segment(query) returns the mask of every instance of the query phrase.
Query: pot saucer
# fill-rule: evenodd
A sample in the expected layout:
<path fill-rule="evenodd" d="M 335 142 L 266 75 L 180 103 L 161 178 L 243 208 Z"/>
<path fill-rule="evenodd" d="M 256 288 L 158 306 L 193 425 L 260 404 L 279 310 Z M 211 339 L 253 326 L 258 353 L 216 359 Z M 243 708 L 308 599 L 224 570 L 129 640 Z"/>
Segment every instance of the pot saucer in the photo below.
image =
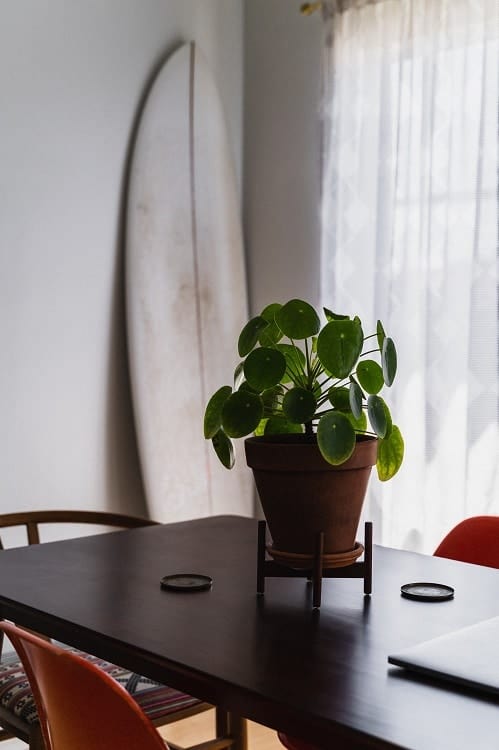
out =
<path fill-rule="evenodd" d="M 301 569 L 312 569 L 314 561 L 314 555 L 310 554 L 299 554 L 275 549 L 272 545 L 267 545 L 267 550 L 270 555 L 276 562 L 292 568 Z M 323 569 L 343 567 L 353 564 L 358 557 L 360 557 L 364 550 L 364 546 L 358 542 L 356 542 L 353 549 L 345 552 L 339 553 L 327 554 L 323 555 Z"/>

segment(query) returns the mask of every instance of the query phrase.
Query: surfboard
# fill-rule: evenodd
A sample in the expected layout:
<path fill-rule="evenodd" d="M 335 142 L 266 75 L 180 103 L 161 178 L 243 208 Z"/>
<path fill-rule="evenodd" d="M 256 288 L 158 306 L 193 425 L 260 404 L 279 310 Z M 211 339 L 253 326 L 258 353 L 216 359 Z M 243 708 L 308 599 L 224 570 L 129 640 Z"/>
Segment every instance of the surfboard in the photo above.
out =
<path fill-rule="evenodd" d="M 203 415 L 208 398 L 222 385 L 231 384 L 237 360 L 237 338 L 247 319 L 246 280 L 238 193 L 220 95 L 206 61 L 194 43 L 182 45 L 164 64 L 148 93 L 139 123 L 131 160 L 128 189 L 126 229 L 125 283 L 129 361 L 135 426 L 146 498 L 152 519 L 169 522 L 223 513 L 253 515 L 252 476 L 244 461 L 243 445 L 236 446 L 236 466 L 230 471 L 221 466 L 210 443 L 203 438 Z"/>

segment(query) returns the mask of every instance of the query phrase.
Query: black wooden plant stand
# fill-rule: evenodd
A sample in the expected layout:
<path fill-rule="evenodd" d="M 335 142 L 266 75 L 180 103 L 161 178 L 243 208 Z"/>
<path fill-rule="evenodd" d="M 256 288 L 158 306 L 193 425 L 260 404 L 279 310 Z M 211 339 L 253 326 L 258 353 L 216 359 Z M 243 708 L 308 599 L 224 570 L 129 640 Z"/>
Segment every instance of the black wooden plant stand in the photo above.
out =
<path fill-rule="evenodd" d="M 258 528 L 257 584 L 257 595 L 264 595 L 266 578 L 283 577 L 306 578 L 313 583 L 313 608 L 319 608 L 321 604 L 322 578 L 364 578 L 364 595 L 369 596 L 372 590 L 372 522 L 365 522 L 364 560 L 360 562 L 356 562 L 343 567 L 326 568 L 323 564 L 324 532 L 317 533 L 315 549 L 311 569 L 306 569 L 290 567 L 274 560 L 266 559 L 266 521 L 259 521 Z"/>

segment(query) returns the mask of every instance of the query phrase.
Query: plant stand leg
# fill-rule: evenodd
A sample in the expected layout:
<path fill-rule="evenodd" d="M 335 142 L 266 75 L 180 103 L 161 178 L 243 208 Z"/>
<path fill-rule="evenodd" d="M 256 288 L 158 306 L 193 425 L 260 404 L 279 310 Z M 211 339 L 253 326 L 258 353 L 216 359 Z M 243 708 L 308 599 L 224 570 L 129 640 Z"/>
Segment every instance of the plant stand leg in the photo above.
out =
<path fill-rule="evenodd" d="M 364 561 L 364 595 L 369 596 L 372 591 L 372 548 L 373 526 L 372 522 L 365 522 Z"/>
<path fill-rule="evenodd" d="M 258 541 L 257 564 L 257 595 L 263 595 L 265 590 L 265 553 L 266 531 L 266 524 L 265 520 L 258 521 Z"/>
<path fill-rule="evenodd" d="M 318 532 L 316 539 L 316 544 L 314 557 L 313 578 L 313 608 L 319 608 L 321 605 L 322 579 L 323 560 L 324 542 L 324 532 Z"/>

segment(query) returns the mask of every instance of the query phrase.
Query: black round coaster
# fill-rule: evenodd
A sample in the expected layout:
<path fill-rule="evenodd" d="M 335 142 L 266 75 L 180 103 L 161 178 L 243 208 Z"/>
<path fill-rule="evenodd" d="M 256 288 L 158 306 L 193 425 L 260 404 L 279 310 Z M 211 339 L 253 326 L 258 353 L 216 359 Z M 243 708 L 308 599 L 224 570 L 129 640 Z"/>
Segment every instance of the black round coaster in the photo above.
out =
<path fill-rule="evenodd" d="M 401 595 L 407 598 L 420 601 L 444 601 L 454 598 L 454 588 L 443 584 L 426 582 L 415 582 L 406 584 L 401 587 Z"/>
<path fill-rule="evenodd" d="M 165 576 L 160 580 L 161 588 L 165 590 L 180 592 L 192 592 L 205 591 L 210 589 L 212 585 L 212 578 L 205 575 L 189 573 L 180 573 Z"/>

